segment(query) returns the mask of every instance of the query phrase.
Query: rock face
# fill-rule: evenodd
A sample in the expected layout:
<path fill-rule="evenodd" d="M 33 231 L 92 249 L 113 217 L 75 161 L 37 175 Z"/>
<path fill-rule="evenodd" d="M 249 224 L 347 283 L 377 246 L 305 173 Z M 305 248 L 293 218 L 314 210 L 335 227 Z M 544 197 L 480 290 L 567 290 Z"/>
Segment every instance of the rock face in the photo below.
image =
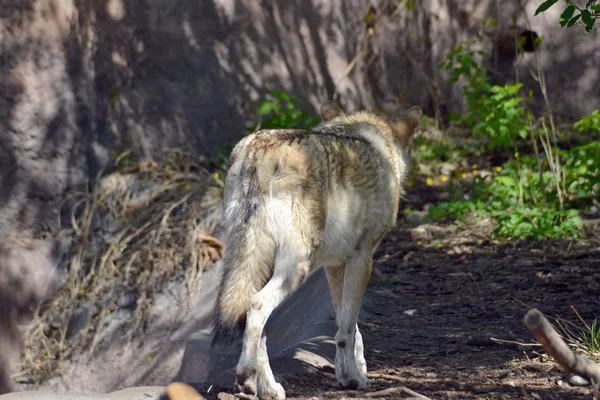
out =
<path fill-rule="evenodd" d="M 8 393 L 16 388 L 10 375 L 17 372 L 15 367 L 19 359 L 23 346 L 19 325 L 32 316 L 32 305 L 37 304 L 46 299 L 55 289 L 55 268 L 62 254 L 59 242 L 54 243 L 28 238 L 1 238 L 0 243 L 0 346 L 3 350 L 0 354 L 0 394 Z"/>
<path fill-rule="evenodd" d="M 460 107 L 459 91 L 446 84 L 448 76 L 437 68 L 445 53 L 460 41 L 474 38 L 478 31 L 483 32 L 482 46 L 493 56 L 492 63 L 499 80 L 515 77 L 513 64 L 517 64 L 520 78 L 536 87 L 530 78 L 536 55 L 546 75 L 551 104 L 556 112 L 568 115 L 587 113 L 600 106 L 597 73 L 599 36 L 584 38 L 581 30 L 562 30 L 557 23 L 561 8 L 557 6 L 540 16 L 532 17 L 539 1 L 529 2 L 524 13 L 517 0 L 506 2 L 498 10 L 492 1 L 425 1 L 412 8 L 395 10 L 393 3 L 381 0 L 332 2 L 324 0 L 300 1 L 267 0 L 262 2 L 155 0 L 3 0 L 0 15 L 0 231 L 42 229 L 55 228 L 61 199 L 70 191 L 96 175 L 115 151 L 132 148 L 138 156 L 149 157 L 168 146 L 182 146 L 204 154 L 242 135 L 258 99 L 271 89 L 287 90 L 316 108 L 324 99 L 339 98 L 348 109 L 366 106 L 395 111 L 419 102 L 431 115 L 437 108 L 442 115 Z M 542 50 L 515 59 L 510 38 L 528 24 L 525 15 L 529 16 L 530 29 L 545 38 Z M 486 20 L 491 28 L 479 29 Z"/>

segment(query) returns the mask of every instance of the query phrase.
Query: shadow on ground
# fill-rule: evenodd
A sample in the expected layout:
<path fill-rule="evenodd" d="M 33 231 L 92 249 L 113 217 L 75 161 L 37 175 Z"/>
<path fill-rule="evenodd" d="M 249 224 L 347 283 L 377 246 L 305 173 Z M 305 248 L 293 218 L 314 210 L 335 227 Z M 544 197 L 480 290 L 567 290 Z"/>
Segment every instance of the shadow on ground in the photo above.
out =
<path fill-rule="evenodd" d="M 455 225 L 425 224 L 409 225 L 401 218 L 396 230 L 386 236 L 376 254 L 375 270 L 365 298 L 360 325 L 364 337 L 368 369 L 375 374 L 392 375 L 393 380 L 375 376 L 371 378 L 370 392 L 401 385 L 434 398 L 521 398 L 534 395 L 550 399 L 579 399 L 589 395 L 589 389 L 570 386 L 568 379 L 553 363 L 540 356 L 536 347 L 519 347 L 518 342 L 535 343 L 521 321 L 529 306 L 575 321 L 572 305 L 587 322 L 598 317 L 600 281 L 595 273 L 600 257 L 600 245 L 592 239 L 589 243 L 557 241 L 543 243 L 522 241 L 502 246 L 490 238 L 490 224 L 459 231 Z M 361 392 L 345 392 L 338 389 L 333 370 L 335 324 L 324 274 L 318 269 L 300 290 L 279 308 L 269 323 L 267 334 L 273 371 L 283 382 L 289 398 L 305 399 L 316 396 L 320 398 L 361 397 Z M 239 349 L 217 354 L 208 351 L 209 335 L 190 341 L 178 379 L 191 383 L 208 397 L 226 396 L 232 386 Z M 407 206 L 418 210 L 417 197 L 407 199 Z"/>

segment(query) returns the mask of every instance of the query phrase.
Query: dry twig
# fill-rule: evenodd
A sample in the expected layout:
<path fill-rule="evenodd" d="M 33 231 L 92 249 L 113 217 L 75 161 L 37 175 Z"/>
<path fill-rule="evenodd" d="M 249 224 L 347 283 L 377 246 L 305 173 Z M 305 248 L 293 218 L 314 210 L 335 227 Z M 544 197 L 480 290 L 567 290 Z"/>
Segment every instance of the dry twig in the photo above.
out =
<path fill-rule="evenodd" d="M 600 366 L 594 363 L 588 359 L 575 354 L 568 346 L 555 329 L 539 310 L 535 309 L 530 309 L 525 316 L 524 321 L 527 328 L 533 333 L 536 338 L 544 347 L 547 353 L 552 356 L 561 367 L 567 372 L 578 375 L 592 382 L 595 391 L 594 398 L 597 399 L 600 388 Z"/>
<path fill-rule="evenodd" d="M 373 392 L 366 393 L 364 396 L 369 398 L 373 398 L 384 397 L 394 395 L 400 393 L 405 393 L 413 396 L 412 398 L 420 400 L 432 400 L 428 397 L 414 391 L 408 388 L 403 386 L 393 387 Z"/>
<path fill-rule="evenodd" d="M 398 382 L 402 382 L 406 380 L 394 375 L 377 373 L 367 373 L 367 377 L 370 379 L 375 379 L 386 380 Z"/>

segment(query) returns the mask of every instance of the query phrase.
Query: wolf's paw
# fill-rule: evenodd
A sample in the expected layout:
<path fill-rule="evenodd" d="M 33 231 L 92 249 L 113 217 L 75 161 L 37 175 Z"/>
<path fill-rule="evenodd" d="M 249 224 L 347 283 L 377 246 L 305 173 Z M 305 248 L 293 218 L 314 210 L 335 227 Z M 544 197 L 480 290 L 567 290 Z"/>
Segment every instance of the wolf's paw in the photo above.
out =
<path fill-rule="evenodd" d="M 286 400 L 286 394 L 284 389 L 282 385 L 277 383 L 273 386 L 269 387 L 259 388 L 259 398 L 262 400 Z"/>
<path fill-rule="evenodd" d="M 242 399 L 255 399 L 257 394 L 257 381 L 256 370 L 248 373 L 238 373 L 236 376 L 236 381 L 234 387 L 234 391 L 236 394 L 236 396 Z"/>
<path fill-rule="evenodd" d="M 336 373 L 336 377 L 339 384 L 341 388 L 347 390 L 351 390 L 366 389 L 368 386 L 368 380 L 365 374 L 359 373 L 357 369 L 355 373 Z"/>

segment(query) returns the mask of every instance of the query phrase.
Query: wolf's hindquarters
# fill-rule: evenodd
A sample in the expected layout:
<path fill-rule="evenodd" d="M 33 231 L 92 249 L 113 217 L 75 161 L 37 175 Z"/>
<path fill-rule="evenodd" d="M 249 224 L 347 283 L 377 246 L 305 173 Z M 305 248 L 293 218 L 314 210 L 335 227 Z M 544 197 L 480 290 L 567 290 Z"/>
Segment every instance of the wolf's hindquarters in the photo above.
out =
<path fill-rule="evenodd" d="M 246 317 L 251 298 L 265 286 L 273 273 L 275 253 L 275 244 L 270 235 L 257 224 L 234 228 L 227 238 L 225 248 L 223 276 L 215 308 L 213 319 L 213 335 L 212 346 L 226 346 L 230 345 L 243 335 L 246 323 Z"/>

